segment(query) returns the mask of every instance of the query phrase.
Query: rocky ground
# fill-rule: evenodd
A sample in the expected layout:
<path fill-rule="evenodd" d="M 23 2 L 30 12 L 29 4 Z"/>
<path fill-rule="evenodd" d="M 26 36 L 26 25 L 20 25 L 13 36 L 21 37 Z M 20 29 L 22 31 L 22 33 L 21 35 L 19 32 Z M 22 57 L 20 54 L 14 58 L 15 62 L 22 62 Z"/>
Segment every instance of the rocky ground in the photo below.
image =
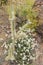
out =
<path fill-rule="evenodd" d="M 1 8 L 0 6 L 0 65 L 11 65 L 15 65 L 12 63 L 10 64 L 10 60 L 9 62 L 4 60 L 5 57 L 3 53 L 4 53 L 4 48 L 1 47 L 1 46 L 5 40 L 9 38 L 10 36 L 10 32 L 11 34 L 10 30 L 10 26 L 8 18 L 8 15 L 6 13 L 4 8 L 3 7 Z M 40 25 L 37 30 L 37 32 L 36 30 L 37 34 L 36 37 L 39 43 L 39 53 L 40 51 L 39 56 L 34 62 L 34 65 L 36 64 L 37 65 L 43 65 L 43 0 L 36 0 L 34 7 L 35 10 L 39 12 L 38 17 L 38 21 Z"/>

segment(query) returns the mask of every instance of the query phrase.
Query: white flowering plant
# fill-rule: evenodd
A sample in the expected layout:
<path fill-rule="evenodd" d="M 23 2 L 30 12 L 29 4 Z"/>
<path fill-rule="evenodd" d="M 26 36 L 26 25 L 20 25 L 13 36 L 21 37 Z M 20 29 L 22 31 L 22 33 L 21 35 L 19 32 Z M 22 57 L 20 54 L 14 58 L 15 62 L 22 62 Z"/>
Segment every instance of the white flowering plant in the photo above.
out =
<path fill-rule="evenodd" d="M 18 31 L 16 36 L 16 41 L 15 41 L 15 44 L 14 44 L 15 50 L 13 51 L 13 54 L 12 54 L 12 48 L 11 47 L 12 47 L 12 39 L 10 38 L 9 41 L 6 42 L 6 45 L 5 48 L 6 48 L 9 57 L 5 58 L 8 59 L 8 58 L 11 58 L 9 60 L 15 60 L 16 63 L 17 63 L 17 65 L 30 65 L 36 57 L 37 55 L 36 55 L 37 42 L 34 37 L 32 36 L 33 30 L 30 29 L 30 28 L 27 30 L 27 29 L 22 29 L 20 28 L 20 31 Z M 10 49 L 9 49 L 10 46 Z M 15 58 L 14 58 L 15 55 Z M 14 56 L 13 55 L 14 54 Z M 24 27 L 23 27 L 24 28 Z M 7 46 L 7 47 L 6 47 Z"/>
<path fill-rule="evenodd" d="M 31 37 L 33 36 L 29 34 L 28 36 L 27 34 L 25 35 L 24 34 L 26 33 L 23 32 L 22 35 L 23 33 L 22 38 L 18 39 L 15 45 L 15 52 L 14 50 L 15 58 L 16 62 L 20 65 L 27 65 L 31 64 L 33 60 L 34 60 L 36 56 L 35 48 L 37 45 L 37 41 L 36 43 L 35 38 Z M 24 38 L 23 39 L 23 34 L 24 36 Z"/>

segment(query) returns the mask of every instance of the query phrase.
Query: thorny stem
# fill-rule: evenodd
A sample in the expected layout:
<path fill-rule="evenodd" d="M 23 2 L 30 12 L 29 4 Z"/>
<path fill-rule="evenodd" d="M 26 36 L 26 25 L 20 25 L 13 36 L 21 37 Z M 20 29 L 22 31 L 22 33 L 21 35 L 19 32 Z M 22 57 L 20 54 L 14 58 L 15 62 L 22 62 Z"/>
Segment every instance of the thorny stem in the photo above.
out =
<path fill-rule="evenodd" d="M 10 24 L 11 30 L 12 42 L 9 47 L 8 53 L 8 57 L 7 55 L 6 60 L 15 60 L 14 53 L 13 53 L 15 49 L 14 47 L 15 39 L 15 33 L 16 35 L 15 26 L 15 20 L 14 22 L 15 18 L 14 7 L 13 0 L 12 1 L 12 3 L 10 7 L 11 7 L 10 12 L 11 10 L 11 14 L 9 16 Z"/>

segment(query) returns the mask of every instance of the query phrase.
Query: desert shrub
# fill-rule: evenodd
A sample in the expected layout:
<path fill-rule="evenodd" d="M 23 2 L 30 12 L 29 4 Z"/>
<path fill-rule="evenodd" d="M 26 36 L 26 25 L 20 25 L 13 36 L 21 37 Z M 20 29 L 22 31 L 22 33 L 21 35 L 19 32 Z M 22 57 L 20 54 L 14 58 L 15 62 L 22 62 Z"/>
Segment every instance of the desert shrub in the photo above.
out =
<path fill-rule="evenodd" d="M 20 38 L 16 41 L 15 48 L 15 53 L 14 51 L 15 57 L 15 61 L 20 65 L 27 65 L 32 64 L 32 63 L 36 56 L 36 54 L 35 49 L 36 51 L 35 47 L 37 47 L 37 40 L 36 42 L 35 38 L 32 37 L 31 33 L 28 35 L 23 32 L 21 32 L 21 38 Z M 24 38 L 23 39 L 23 37 L 24 37 Z"/>
<path fill-rule="evenodd" d="M 12 55 L 12 47 L 11 49 L 12 45 L 12 39 L 11 38 L 6 42 L 5 46 L 7 53 L 8 54 L 9 54 L 6 59 L 8 59 L 12 61 L 12 60 L 16 60 L 14 61 L 18 64 L 16 65 L 27 65 L 32 64 L 33 60 L 37 57 L 36 53 L 36 49 L 38 46 L 36 39 L 35 39 L 31 33 L 34 31 L 30 29 L 27 30 L 29 31 L 25 30 L 21 31 L 17 34 L 16 38 L 17 36 L 17 38 L 14 45 L 15 49 L 15 52 L 14 50 Z M 15 58 L 13 57 L 15 56 Z M 10 48 L 10 49 L 9 50 L 9 48 Z M 14 53 L 14 56 L 13 55 Z"/>
<path fill-rule="evenodd" d="M 37 17 L 38 13 L 34 11 L 33 7 L 35 0 L 32 1 L 28 0 L 28 2 L 27 0 L 25 4 L 23 4 L 19 5 L 19 3 L 16 9 L 16 17 L 19 18 L 15 21 L 18 22 L 18 26 L 21 26 L 28 21 L 29 23 L 29 19 L 32 23 L 32 24 L 27 26 L 30 28 L 36 28 L 38 24 Z"/>

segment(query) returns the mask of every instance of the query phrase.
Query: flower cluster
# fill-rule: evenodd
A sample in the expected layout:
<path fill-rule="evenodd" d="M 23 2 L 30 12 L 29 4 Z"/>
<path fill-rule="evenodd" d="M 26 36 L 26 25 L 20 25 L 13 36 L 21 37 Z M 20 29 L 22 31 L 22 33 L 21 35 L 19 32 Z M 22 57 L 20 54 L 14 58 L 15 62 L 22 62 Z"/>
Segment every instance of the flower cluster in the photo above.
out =
<path fill-rule="evenodd" d="M 17 65 L 28 65 L 31 64 L 36 57 L 38 55 L 36 54 L 36 49 L 38 45 L 36 39 L 33 37 L 32 33 L 34 31 L 34 29 L 31 30 L 30 28 L 27 30 L 26 28 L 25 30 L 21 30 L 17 32 L 16 39 L 15 39 L 14 47 L 15 47 L 15 50 L 14 51 L 12 51 L 12 48 L 9 49 L 9 47 L 12 47 L 12 39 L 10 38 L 5 44 L 5 45 L 4 45 L 6 48 L 7 49 L 7 52 L 9 50 L 9 55 L 8 56 L 10 58 L 10 60 L 14 59 L 13 57 L 15 56 L 15 62 L 17 63 Z M 14 53 L 14 56 L 13 55 L 12 52 Z M 5 52 L 6 53 L 6 51 Z M 10 56 L 10 55 L 12 55 Z M 6 45 L 7 44 L 7 45 Z M 11 56 L 12 56 L 12 57 Z"/>
<path fill-rule="evenodd" d="M 27 35 L 26 33 L 22 32 L 21 37 L 17 39 L 16 43 L 15 44 L 15 51 L 14 52 L 15 56 L 15 60 L 18 64 L 19 65 L 27 65 L 31 63 L 32 63 L 33 59 L 34 60 L 36 56 L 35 48 L 37 47 L 37 41 L 36 41 L 34 37 L 33 39 L 33 36 L 29 34 Z M 22 36 L 22 34 L 23 34 L 23 35 Z"/>

